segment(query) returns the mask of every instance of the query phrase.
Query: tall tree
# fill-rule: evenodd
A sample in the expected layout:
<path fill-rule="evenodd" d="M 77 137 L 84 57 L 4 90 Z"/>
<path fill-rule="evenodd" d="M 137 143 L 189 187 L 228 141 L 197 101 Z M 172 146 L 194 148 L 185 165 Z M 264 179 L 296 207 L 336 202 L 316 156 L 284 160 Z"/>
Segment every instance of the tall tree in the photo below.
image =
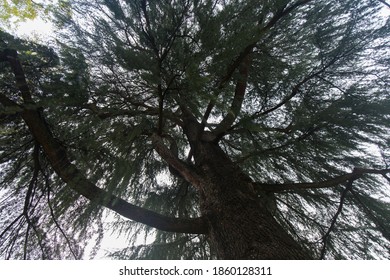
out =
<path fill-rule="evenodd" d="M 4 258 L 81 258 L 87 241 L 96 237 L 97 246 L 103 234 L 104 208 L 115 214 L 109 229 L 129 240 L 129 246 L 111 254 L 113 258 L 255 259 L 390 258 L 389 151 L 390 106 L 389 85 L 389 20 L 379 13 L 384 6 L 381 0 L 276 0 L 272 1 L 208 0 L 139 0 L 135 1 L 103 0 L 93 2 L 69 1 L 57 10 L 56 22 L 63 28 L 55 52 L 48 48 L 16 39 L 5 33 L 1 33 L 0 49 L 1 77 L 1 212 L 0 252 Z M 146 235 L 147 244 L 139 245 L 140 235 Z"/>

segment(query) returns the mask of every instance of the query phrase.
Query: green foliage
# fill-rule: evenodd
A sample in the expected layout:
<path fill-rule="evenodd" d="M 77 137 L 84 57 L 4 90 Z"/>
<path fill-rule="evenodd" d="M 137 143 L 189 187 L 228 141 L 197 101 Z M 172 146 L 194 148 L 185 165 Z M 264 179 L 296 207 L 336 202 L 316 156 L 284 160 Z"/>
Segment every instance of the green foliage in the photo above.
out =
<path fill-rule="evenodd" d="M 200 216 L 199 194 L 182 179 L 173 177 L 168 171 L 168 167 L 154 151 L 150 136 L 158 127 L 159 119 L 163 118 L 163 133 L 177 141 L 180 159 L 187 160 L 190 145 L 181 128 L 183 103 L 200 121 L 210 101 L 215 105 L 206 124 L 206 130 L 212 130 L 229 111 L 236 83 L 241 78 L 235 70 L 229 81 L 220 86 L 228 69 L 246 46 L 254 43 L 245 98 L 240 113 L 231 128 L 223 135 L 220 143 L 226 153 L 255 181 L 264 183 L 317 182 L 351 171 L 355 167 L 390 168 L 389 128 L 390 111 L 388 41 L 390 22 L 379 15 L 379 1 L 333 0 L 318 0 L 299 7 L 268 28 L 269 21 L 286 3 L 288 7 L 297 1 L 189 1 L 185 0 L 150 1 L 75 1 L 63 2 L 57 10 L 56 24 L 64 29 L 57 34 L 58 44 L 56 50 L 14 38 L 0 30 L 0 49 L 17 48 L 36 102 L 42 109 L 50 127 L 79 169 L 97 186 L 132 203 L 171 217 L 186 218 Z M 83 246 L 92 238 L 97 238 L 97 246 L 103 235 L 102 210 L 69 190 L 60 182 L 40 151 L 41 175 L 34 180 L 34 140 L 18 116 L 18 108 L 1 107 L 0 154 L 1 202 L 0 240 L 9 240 L 0 247 L 0 255 L 8 258 L 70 258 L 83 256 Z M 390 258 L 389 181 L 377 175 L 363 177 L 355 182 L 327 244 L 326 259 L 370 259 Z M 289 232 L 316 255 L 320 255 L 324 236 L 339 206 L 341 193 L 346 186 L 340 185 L 332 188 L 274 194 L 278 208 L 274 215 Z M 128 240 L 129 247 L 109 253 L 109 257 L 121 259 L 211 259 L 215 257 L 205 236 L 161 232 L 114 215 L 109 229 Z M 20 218 L 27 189 L 32 180 L 36 185 L 30 218 L 40 217 L 35 231 L 24 244 L 27 221 Z M 0 61 L 0 89 L 10 100 L 20 101 L 9 67 Z M 32 1 L 13 1 L 3 18 L 18 15 L 24 18 L 34 15 L 12 12 L 17 5 L 28 8 Z M 164 108 L 161 116 L 158 109 L 163 94 Z M 49 193 L 53 212 L 46 201 Z"/>
<path fill-rule="evenodd" d="M 22 21 L 29 19 L 34 19 L 36 18 L 38 13 L 37 10 L 39 6 L 36 5 L 33 1 L 29 0 L 23 1 L 17 0 L 7 1 L 9 0 L 4 0 L 1 2 L 0 9 L 1 13 L 0 14 L 0 20 L 3 21 L 7 21 L 11 19 L 13 17 L 15 17 Z"/>

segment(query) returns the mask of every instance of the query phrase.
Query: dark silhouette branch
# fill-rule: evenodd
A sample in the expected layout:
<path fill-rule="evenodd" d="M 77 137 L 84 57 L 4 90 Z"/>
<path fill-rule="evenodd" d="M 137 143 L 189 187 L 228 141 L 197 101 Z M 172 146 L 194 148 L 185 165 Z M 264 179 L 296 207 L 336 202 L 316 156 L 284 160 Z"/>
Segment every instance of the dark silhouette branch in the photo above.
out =
<path fill-rule="evenodd" d="M 114 195 L 108 193 L 104 190 L 99 188 L 88 180 L 69 159 L 65 148 L 53 135 L 42 114 L 37 109 L 25 109 L 21 115 L 35 139 L 41 146 L 45 154 L 53 169 L 58 175 L 70 188 L 98 205 L 104 206 L 127 218 L 150 226 L 162 230 L 167 231 L 187 233 L 207 233 L 207 228 L 206 223 L 202 218 L 182 219 L 168 217 L 132 204 Z M 12 68 L 17 79 L 17 84 L 22 93 L 23 100 L 26 96 L 26 101 L 32 100 L 27 84 L 22 67 L 18 59 L 15 56 L 8 59 L 9 64 L 15 64 Z M 14 103 L 4 96 L 0 100 L 4 106 Z M 7 99 L 5 103 L 2 102 L 4 98 Z"/>
<path fill-rule="evenodd" d="M 327 70 L 327 69 L 333 65 L 339 60 L 341 56 L 340 55 L 336 56 L 331 59 L 327 64 L 320 69 L 311 73 L 310 73 L 299 82 L 293 86 L 290 93 L 286 96 L 278 103 L 274 106 L 263 111 L 257 112 L 255 113 L 251 116 L 243 119 L 242 121 L 246 121 L 253 120 L 258 118 L 269 114 L 275 111 L 280 108 L 286 104 L 301 92 L 301 88 L 308 82 L 315 78 L 324 79 L 319 75 L 323 73 Z M 230 130 L 232 131 L 242 123 L 238 121 L 238 123 L 231 127 Z M 329 81 L 326 82 L 329 83 Z M 250 157 L 252 156 L 251 154 Z"/>
<path fill-rule="evenodd" d="M 335 214 L 332 219 L 331 224 L 327 231 L 322 238 L 323 244 L 323 246 L 320 255 L 320 259 L 324 259 L 326 252 L 327 242 L 329 237 L 335 226 L 337 219 L 341 213 L 343 209 L 345 198 L 348 192 L 351 191 L 353 184 L 354 178 L 352 177 L 347 183 L 345 188 L 342 193 L 340 198 L 340 202 L 337 210 Z"/>
<path fill-rule="evenodd" d="M 10 236 L 10 241 L 9 241 L 7 246 L 8 252 L 6 259 L 9 260 L 11 257 L 11 255 L 14 250 L 14 246 L 16 245 L 16 241 L 18 240 L 19 236 L 19 232 L 22 226 L 23 226 L 23 222 L 21 221 L 19 224 L 18 228 L 13 231 Z"/>
<path fill-rule="evenodd" d="M 382 0 L 377 0 L 380 2 L 389 8 L 390 8 L 390 3 L 389 5 L 386 1 Z"/>
<path fill-rule="evenodd" d="M 255 114 L 253 118 L 255 118 L 266 115 L 278 109 L 284 105 L 297 95 L 300 91 L 301 87 L 309 81 L 316 77 L 325 71 L 335 63 L 336 63 L 339 58 L 340 57 L 336 56 L 322 68 L 319 70 L 315 72 L 310 74 L 303 79 L 292 88 L 291 93 L 287 96 L 275 106 L 264 111 L 259 113 Z"/>
<path fill-rule="evenodd" d="M 51 201 L 50 194 L 51 192 L 49 184 L 49 179 L 47 175 L 47 174 L 44 173 L 42 169 L 41 170 L 45 178 L 45 182 L 47 190 L 47 201 L 52 219 L 56 226 L 58 228 L 65 239 L 69 249 L 71 253 L 76 260 L 79 259 L 79 258 L 74 250 L 73 251 L 72 245 L 68 237 L 57 220 L 54 211 Z"/>
<path fill-rule="evenodd" d="M 239 158 L 236 161 L 236 163 L 241 163 L 253 157 L 266 154 L 271 153 L 297 143 L 306 139 L 322 128 L 321 124 L 316 126 L 313 126 L 305 130 L 303 134 L 285 143 L 278 146 L 277 146 L 262 150 L 257 150 Z M 288 134 L 292 132 L 287 130 L 283 132 Z M 289 129 L 292 127 L 288 128 Z"/>
<path fill-rule="evenodd" d="M 163 114 L 164 106 L 164 100 L 165 94 L 163 93 L 161 83 L 159 83 L 158 86 L 159 105 L 158 114 L 158 127 L 157 125 L 158 130 L 158 134 L 160 135 L 163 133 L 164 119 L 164 112 Z"/>
<path fill-rule="evenodd" d="M 0 53 L 0 61 L 7 62 L 8 62 L 11 67 L 12 71 L 15 76 L 16 85 L 20 91 L 23 99 L 26 104 L 28 104 L 33 103 L 32 99 L 23 69 L 21 64 L 17 57 L 18 55 L 16 50 L 10 49 L 6 49 L 1 52 Z"/>
<path fill-rule="evenodd" d="M 386 239 L 390 241 L 390 233 L 386 228 L 386 227 L 375 215 L 365 204 L 360 198 L 358 194 L 354 191 L 352 190 L 350 191 L 354 199 L 360 204 L 367 216 L 369 216 L 371 219 L 376 225 L 380 230 L 382 234 Z"/>
<path fill-rule="evenodd" d="M 272 184 L 254 183 L 254 185 L 259 191 L 274 192 L 274 193 L 281 192 L 290 192 L 310 189 L 314 189 L 329 188 L 337 186 L 337 185 L 346 183 L 347 181 L 354 180 L 358 179 L 362 177 L 366 174 L 374 174 L 385 175 L 390 173 L 390 169 L 375 169 L 355 168 L 351 173 L 347 173 L 330 179 L 325 181 L 308 183 L 294 183 L 276 184 Z"/>
<path fill-rule="evenodd" d="M 202 183 L 202 178 L 193 170 L 192 170 L 188 164 L 182 161 L 176 156 L 174 154 L 169 148 L 165 146 L 161 137 L 155 133 L 152 136 L 153 145 L 158 154 L 171 166 L 187 181 L 195 187 L 199 187 Z"/>
<path fill-rule="evenodd" d="M 298 1 L 294 4 L 287 8 L 287 4 L 280 8 L 265 26 L 259 28 L 258 34 L 256 34 L 257 40 L 246 46 L 234 61 L 228 66 L 226 74 L 220 79 L 216 87 L 220 89 L 230 80 L 232 76 L 235 71 L 247 57 L 252 51 L 258 42 L 262 37 L 264 33 L 273 27 L 283 18 L 289 14 L 295 9 L 300 6 L 305 5 L 313 0 L 304 0 L 302 1 Z"/>
<path fill-rule="evenodd" d="M 151 115 L 153 116 L 158 115 L 158 110 L 154 109 L 147 109 L 143 111 L 137 111 L 120 109 L 112 108 L 114 109 L 108 108 L 102 108 L 98 107 L 95 103 L 87 103 L 89 104 L 84 104 L 82 107 L 91 111 L 101 119 L 105 119 L 114 117 L 119 116 L 135 116 L 139 114 Z"/>
<path fill-rule="evenodd" d="M 0 236 L 0 240 L 2 239 L 9 230 L 11 230 L 11 229 L 14 225 L 15 224 L 22 218 L 24 217 L 24 214 L 23 213 L 21 214 L 16 218 L 1 232 Z"/>
<path fill-rule="evenodd" d="M 259 33 L 255 35 L 257 39 L 253 42 L 247 45 L 242 51 L 233 61 L 227 68 L 226 74 L 218 80 L 214 94 L 214 95 L 218 95 L 220 91 L 230 80 L 236 70 L 248 56 L 261 38 L 262 38 L 263 34 L 273 27 L 283 18 L 289 14 L 295 9 L 312 1 L 313 0 L 302 0 L 295 3 L 288 7 L 287 8 L 287 4 L 280 8 L 270 20 L 266 25 L 259 29 Z M 202 119 L 203 130 L 205 126 L 213 108 L 215 105 L 215 101 L 211 100 L 208 105 Z"/>
<path fill-rule="evenodd" d="M 32 157 L 33 156 L 34 167 L 33 175 L 28 186 L 28 189 L 25 197 L 25 201 L 23 210 L 23 214 L 27 223 L 27 229 L 25 233 L 24 250 L 23 255 L 23 259 L 27 259 L 27 247 L 29 237 L 30 229 L 33 229 L 34 233 L 35 233 L 38 240 L 38 243 L 43 255 L 43 258 L 45 258 L 45 252 L 41 237 L 38 233 L 35 222 L 30 217 L 30 207 L 34 194 L 34 190 L 36 187 L 40 169 L 39 162 L 39 144 L 35 143 Z"/>
<path fill-rule="evenodd" d="M 251 62 L 250 55 L 247 55 L 239 67 L 239 77 L 235 89 L 235 93 L 230 109 L 224 118 L 213 131 L 213 132 L 217 137 L 229 129 L 236 119 L 241 110 L 242 104 L 244 100 L 247 85 L 247 81 L 249 73 L 249 69 Z"/>
<path fill-rule="evenodd" d="M 157 58 L 161 57 L 160 56 L 160 51 L 156 43 L 156 41 L 152 33 L 152 29 L 148 11 L 147 10 L 147 0 L 141 0 L 140 5 L 141 10 L 144 18 L 146 27 L 143 27 L 142 25 L 142 30 L 146 38 L 147 38 L 151 45 L 151 47 L 153 51 Z"/>
<path fill-rule="evenodd" d="M 281 199 L 276 197 L 277 202 L 278 202 L 282 204 L 287 208 L 293 212 L 294 212 L 297 217 L 302 221 L 309 221 L 313 223 L 320 228 L 325 228 L 326 226 L 322 224 L 317 220 L 307 215 L 302 211 L 300 211 L 295 208 L 291 205 L 285 201 Z M 282 217 L 283 215 L 283 213 L 277 207 L 277 212 L 278 210 L 281 214 Z M 295 227 L 291 225 L 293 229 Z"/>

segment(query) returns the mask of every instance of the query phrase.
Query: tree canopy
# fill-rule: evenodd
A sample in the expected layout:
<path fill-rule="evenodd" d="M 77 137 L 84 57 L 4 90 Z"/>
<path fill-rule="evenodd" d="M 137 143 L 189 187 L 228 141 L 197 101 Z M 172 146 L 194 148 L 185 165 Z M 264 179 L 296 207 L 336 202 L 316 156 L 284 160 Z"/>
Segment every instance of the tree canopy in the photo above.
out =
<path fill-rule="evenodd" d="M 10 26 L 16 23 L 28 20 L 33 20 L 40 16 L 48 15 L 50 10 L 53 8 L 53 5 L 46 3 L 47 1 L 18 0 L 2 0 L 0 3 L 0 24 L 4 24 Z"/>
<path fill-rule="evenodd" d="M 275 229 L 287 232 L 279 237 L 292 247 L 300 246 L 304 252 L 296 258 L 351 259 L 390 259 L 390 169 L 389 18 L 381 12 L 389 6 L 384 0 L 276 0 L 272 1 L 236 0 L 118 0 L 66 1 L 55 9 L 53 20 L 57 25 L 57 44 L 50 47 L 19 39 L 0 30 L 0 255 L 4 258 L 85 258 L 86 245 L 94 241 L 93 257 L 105 232 L 110 231 L 128 240 L 128 247 L 108 254 L 110 258 L 151 259 L 210 259 L 228 255 L 216 240 L 227 238 L 225 223 L 245 224 L 239 205 L 248 202 L 249 208 L 243 207 L 267 225 L 276 222 Z M 250 220 L 257 232 L 261 226 Z M 112 221 L 103 223 L 108 212 Z M 226 217 L 217 210 L 230 212 Z M 281 258 L 287 258 L 277 246 Z M 243 253 L 236 258 L 248 256 Z"/>

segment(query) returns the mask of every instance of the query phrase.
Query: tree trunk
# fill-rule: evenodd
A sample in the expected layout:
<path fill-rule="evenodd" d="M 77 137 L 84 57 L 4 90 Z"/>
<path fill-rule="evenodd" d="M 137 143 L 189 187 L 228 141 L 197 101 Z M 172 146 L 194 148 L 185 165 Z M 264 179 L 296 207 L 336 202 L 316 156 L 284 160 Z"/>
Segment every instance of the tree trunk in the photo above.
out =
<path fill-rule="evenodd" d="M 253 188 L 252 182 L 249 177 L 242 173 L 238 167 L 225 154 L 216 143 L 199 143 L 195 151 L 195 160 L 198 170 L 203 176 L 206 182 L 202 187 L 201 201 L 202 210 L 209 224 L 209 234 L 212 248 L 216 251 L 218 259 L 311 259 L 310 254 L 282 228 L 267 209 L 259 200 Z"/>

